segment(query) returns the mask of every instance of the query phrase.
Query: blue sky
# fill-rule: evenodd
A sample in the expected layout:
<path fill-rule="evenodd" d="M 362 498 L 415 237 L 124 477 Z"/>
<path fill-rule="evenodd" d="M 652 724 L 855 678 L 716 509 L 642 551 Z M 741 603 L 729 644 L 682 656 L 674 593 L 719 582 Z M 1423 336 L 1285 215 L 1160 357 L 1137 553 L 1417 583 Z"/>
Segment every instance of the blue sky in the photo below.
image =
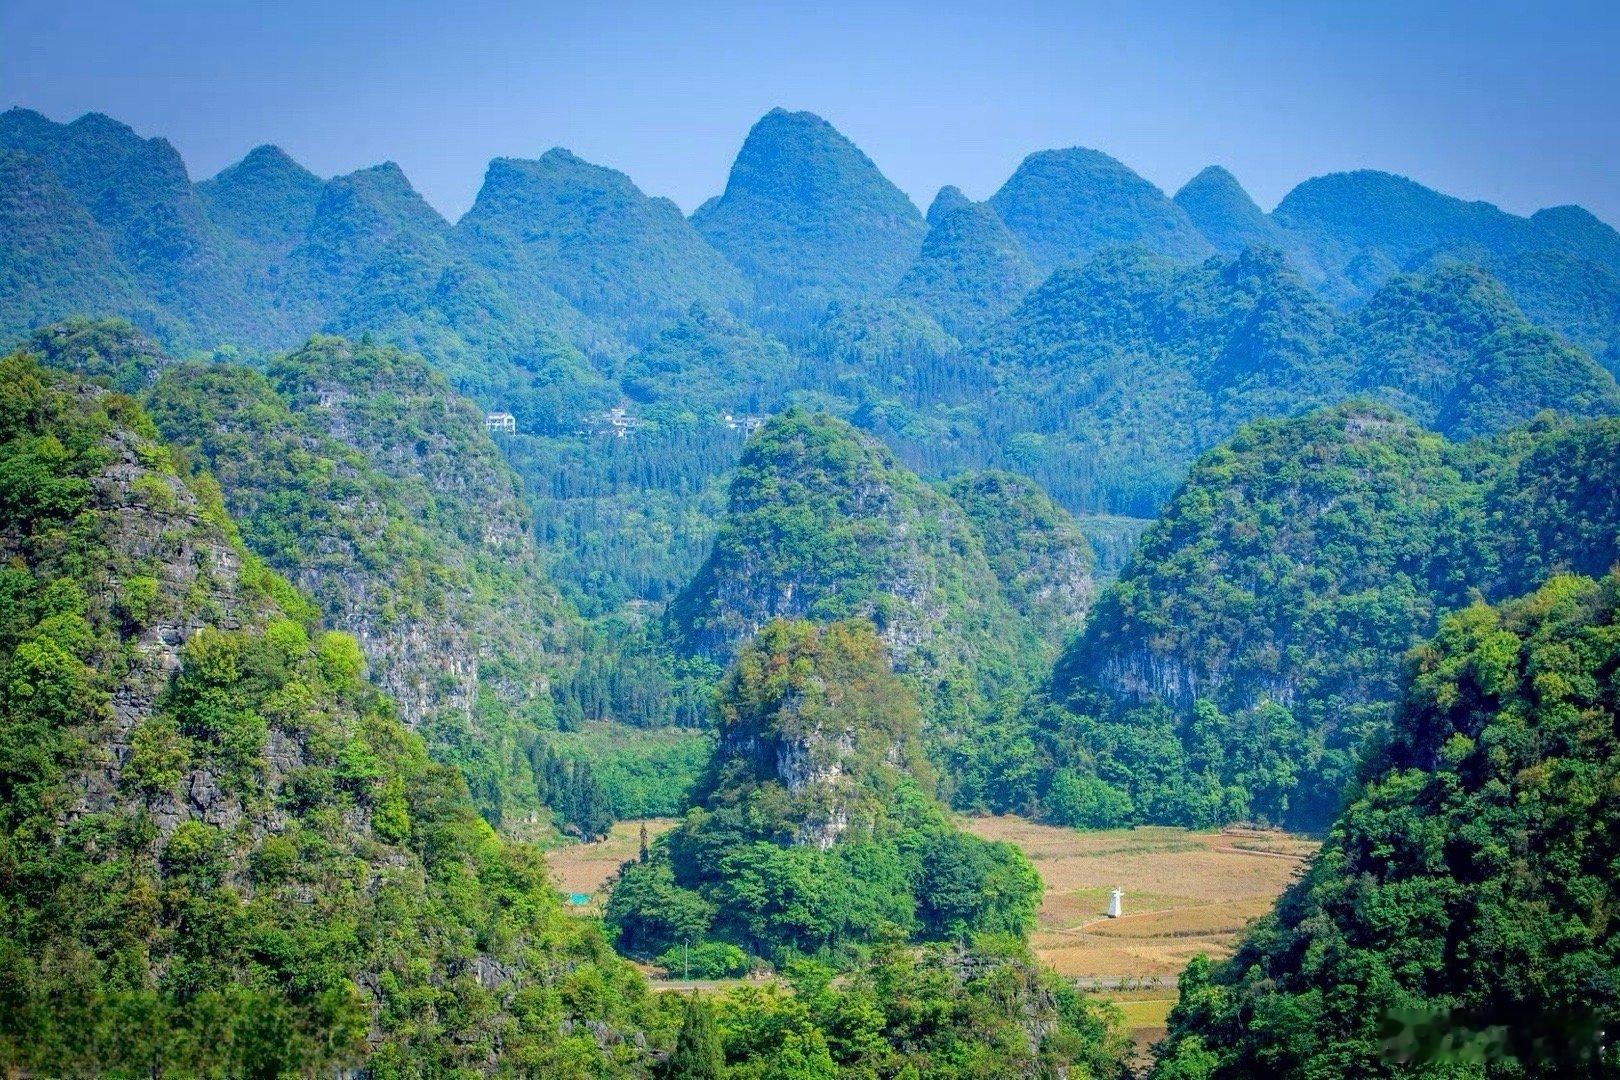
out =
<path fill-rule="evenodd" d="M 1368 3 L 1233 4 L 1020 2 L 903 4 L 453 3 L 0 0 L 0 105 L 21 104 L 61 120 L 100 110 L 176 144 L 196 177 L 210 175 L 261 142 L 276 142 L 323 176 L 392 158 L 430 200 L 454 218 L 470 204 L 491 156 L 533 157 L 556 144 L 627 172 L 648 192 L 672 197 L 687 211 L 718 190 L 749 124 L 774 104 L 819 112 L 852 138 L 922 207 L 944 182 L 987 197 L 1031 149 L 1082 144 L 1107 151 L 1171 191 L 1207 163 L 1226 164 L 1267 208 L 1304 177 L 1357 166 L 1395 170 L 1462 197 L 1486 199 L 1518 212 L 1575 201 L 1620 224 L 1620 4 Z"/>

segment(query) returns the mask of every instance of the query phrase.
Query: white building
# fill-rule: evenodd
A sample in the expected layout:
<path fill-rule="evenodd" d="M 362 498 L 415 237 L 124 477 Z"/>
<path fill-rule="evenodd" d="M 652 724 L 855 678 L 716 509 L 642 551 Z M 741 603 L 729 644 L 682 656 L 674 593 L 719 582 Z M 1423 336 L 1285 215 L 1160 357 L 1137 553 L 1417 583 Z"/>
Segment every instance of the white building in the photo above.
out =
<path fill-rule="evenodd" d="M 510 412 L 499 411 L 487 413 L 484 420 L 485 429 L 492 433 L 515 434 L 516 430 L 515 417 Z"/>
<path fill-rule="evenodd" d="M 1123 893 L 1121 888 L 1116 887 L 1111 891 L 1107 913 L 1108 918 L 1119 918 L 1122 914 L 1122 907 Z"/>

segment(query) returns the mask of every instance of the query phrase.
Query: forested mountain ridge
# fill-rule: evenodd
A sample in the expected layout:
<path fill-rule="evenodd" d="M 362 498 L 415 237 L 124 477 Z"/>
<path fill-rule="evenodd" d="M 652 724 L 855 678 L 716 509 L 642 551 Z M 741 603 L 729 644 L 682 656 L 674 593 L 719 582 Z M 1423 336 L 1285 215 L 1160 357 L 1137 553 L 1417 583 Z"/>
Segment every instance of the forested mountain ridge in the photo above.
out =
<path fill-rule="evenodd" d="M 742 305 L 749 293 L 741 275 L 694 230 L 671 201 L 646 197 L 623 173 L 588 163 L 558 147 L 532 162 L 500 157 L 491 163 L 473 208 L 455 225 L 458 239 L 470 258 L 484 267 L 499 270 L 500 279 L 519 306 L 533 290 L 554 291 L 583 312 L 617 328 L 630 341 L 641 343 L 668 321 L 697 303 L 723 308 Z"/>
<path fill-rule="evenodd" d="M 1620 387 L 1589 357 L 1527 321 L 1498 285 L 1473 268 L 1446 264 L 1421 277 L 1397 277 L 1359 311 L 1340 315 L 1306 285 L 1281 254 L 1253 248 L 1234 260 L 1181 265 L 1140 252 L 1106 253 L 1078 270 L 1057 271 L 992 331 L 979 349 L 997 382 L 996 423 L 1043 435 L 1041 459 L 1031 473 L 1065 504 L 1150 517 L 1179 482 L 1189 461 L 1249 419 L 1293 413 L 1360 394 L 1379 397 L 1449 434 L 1472 435 L 1502 430 L 1548 407 L 1586 416 L 1620 413 Z"/>
<path fill-rule="evenodd" d="M 487 1069 L 491 1053 L 543 1070 L 636 1069 L 645 1059 L 630 1037 L 651 1013 L 639 975 L 612 956 L 590 926 L 565 917 L 537 852 L 500 841 L 474 811 L 456 772 L 433 764 L 369 683 L 353 638 L 320 631 L 316 609 L 242 548 L 205 475 L 183 481 L 134 402 L 10 357 L 0 379 L 0 544 L 5 550 L 0 648 L 0 785 L 8 883 L 0 1052 L 12 1066 L 45 1072 L 239 1074 L 356 1067 L 404 1073 Z M 559 963 L 608 990 L 599 1003 L 542 974 Z"/>
<path fill-rule="evenodd" d="M 1613 788 L 1620 762 L 1616 741 L 1620 578 L 1555 577 L 1529 596 L 1492 608 L 1477 604 L 1445 619 L 1435 637 L 1413 653 L 1391 733 L 1369 755 L 1359 783 L 1308 874 L 1248 933 L 1236 957 L 1216 967 L 1199 961 L 1186 972 L 1156 1073 L 1159 1077 L 1346 1074 L 1377 1076 L 1465 1070 L 1474 1075 L 1548 1077 L 1603 1073 L 1613 1053 L 1604 1036 L 1620 1014 L 1613 925 L 1606 912 L 1616 857 L 1613 801 L 1600 793 Z"/>
<path fill-rule="evenodd" d="M 692 224 L 751 280 L 760 305 L 785 307 L 785 317 L 795 308 L 819 310 L 829 300 L 882 292 L 897 281 L 917 254 L 925 227 L 921 214 L 905 195 L 881 174 L 869 158 L 824 120 L 812 114 L 774 109 L 752 127 L 732 168 L 724 193 L 697 209 Z"/>
<path fill-rule="evenodd" d="M 938 321 L 943 328 L 959 338 L 972 338 L 1014 307 L 1039 280 L 1039 274 L 1020 244 L 988 204 L 968 202 L 957 189 L 948 187 L 940 191 L 928 213 L 929 228 L 916 261 L 895 286 L 895 295 L 912 301 Z"/>
<path fill-rule="evenodd" d="M 482 427 L 481 415 L 420 360 L 391 349 L 320 338 L 262 372 L 236 364 L 170 363 L 125 326 L 92 324 L 37 334 L 33 342 L 42 360 L 54 366 L 138 386 L 160 431 L 188 468 L 206 471 L 217 484 L 249 547 L 316 600 L 327 623 L 358 638 L 371 676 L 394 701 L 403 722 L 424 735 L 438 760 L 455 763 L 468 778 L 480 810 L 498 823 L 505 813 L 533 812 L 542 802 L 528 756 L 540 733 L 553 726 L 551 683 L 577 663 L 582 626 L 551 585 L 527 532 L 527 514 L 517 498 L 514 478 Z"/>
<path fill-rule="evenodd" d="M 987 203 L 1020 241 L 1036 265 L 1046 272 L 1083 263 L 1106 248 L 1138 247 L 1179 260 L 1198 260 L 1211 253 L 1212 247 L 1184 212 L 1159 189 L 1107 154 L 1086 148 L 1040 151 L 1028 156 Z"/>
<path fill-rule="evenodd" d="M 1033 718 L 1056 768 L 1097 762 L 1086 774 L 1140 800 L 1162 785 L 1126 765 L 1141 753 L 1123 733 L 1152 740 L 1242 792 L 1250 815 L 1309 823 L 1325 820 L 1354 771 L 1357 751 L 1380 728 L 1398 692 L 1401 655 L 1476 592 L 1492 598 L 1518 596 L 1561 567 L 1599 574 L 1620 559 L 1620 501 L 1612 479 L 1620 473 L 1620 421 L 1544 422 L 1489 440 L 1453 444 L 1371 405 L 1349 405 L 1293 420 L 1258 422 L 1202 458 L 1158 524 L 1150 528 L 1121 579 L 1101 597 L 1084 633 L 1055 668 L 1051 693 L 1063 708 Z"/>
<path fill-rule="evenodd" d="M 773 618 L 807 617 L 821 622 L 862 616 L 873 621 L 895 667 L 942 696 L 930 703 L 938 710 L 1008 684 L 1021 648 L 1028 648 L 1033 633 L 1016 619 L 988 562 L 983 541 L 960 506 L 900 466 L 880 444 L 828 415 L 789 410 L 773 419 L 746 445 L 729 493 L 727 511 L 709 557 L 687 588 L 670 605 L 666 617 L 671 640 L 680 651 L 722 662 Z"/>

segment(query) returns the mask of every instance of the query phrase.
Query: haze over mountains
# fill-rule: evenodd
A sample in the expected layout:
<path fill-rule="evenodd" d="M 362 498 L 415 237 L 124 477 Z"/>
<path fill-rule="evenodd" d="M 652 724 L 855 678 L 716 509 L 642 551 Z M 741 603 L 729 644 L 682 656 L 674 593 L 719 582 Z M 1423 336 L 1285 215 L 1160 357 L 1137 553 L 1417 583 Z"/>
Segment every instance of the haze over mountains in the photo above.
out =
<path fill-rule="evenodd" d="M 1395 274 L 1448 254 L 1522 268 L 1505 281 L 1519 304 L 1606 359 L 1614 328 L 1593 314 L 1553 313 L 1538 295 L 1596 278 L 1601 307 L 1620 268 L 1620 233 L 1578 207 L 1552 207 L 1526 219 L 1443 195 L 1400 177 L 1364 170 L 1304 181 L 1268 215 L 1259 210 L 1229 173 L 1212 165 L 1170 198 L 1104 152 L 1082 149 L 1033 152 L 972 218 L 946 222 L 967 201 L 954 191 L 925 218 L 858 148 L 813 114 L 773 110 L 748 133 L 724 191 L 685 220 L 669 201 L 647 197 L 624 175 L 556 148 L 533 160 L 492 161 L 474 207 L 453 226 L 419 198 L 397 167 L 387 163 L 323 182 L 274 147 L 260 147 L 215 177 L 193 184 L 172 147 L 94 113 L 67 125 L 15 108 L 0 118 L 0 144 L 11 172 L 5 222 L 9 267 L 38 266 L 28 289 L 6 289 L 2 326 L 12 334 L 80 310 L 93 271 L 102 314 L 128 314 L 174 347 L 281 347 L 334 322 L 397 247 L 428 252 L 447 267 L 463 260 L 483 273 L 510 309 L 591 353 L 613 354 L 638 344 L 695 301 L 795 323 L 818 317 L 826 301 L 885 295 L 930 295 L 953 262 L 955 302 L 982 308 L 971 326 L 936 299 L 953 333 L 984 328 L 1029 281 L 1026 259 L 1042 274 L 1080 264 L 1107 247 L 1139 247 L 1185 262 L 1260 245 L 1282 251 L 1302 277 L 1339 307 L 1359 303 Z M 1527 282 L 1526 262 L 1538 268 L 1540 289 Z M 440 312 L 448 325 L 471 316 Z M 971 266 L 978 280 L 954 281 Z"/>

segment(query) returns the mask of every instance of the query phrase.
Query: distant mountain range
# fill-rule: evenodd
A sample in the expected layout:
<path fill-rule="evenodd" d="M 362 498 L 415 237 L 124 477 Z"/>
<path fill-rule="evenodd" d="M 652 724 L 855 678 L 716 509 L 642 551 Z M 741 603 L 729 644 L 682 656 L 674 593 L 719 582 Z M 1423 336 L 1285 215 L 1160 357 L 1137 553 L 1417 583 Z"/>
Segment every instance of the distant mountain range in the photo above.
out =
<path fill-rule="evenodd" d="M 519 352 L 554 334 L 590 356 L 625 357 L 694 303 L 727 308 L 778 333 L 812 325 L 832 301 L 899 295 L 912 300 L 960 340 L 972 339 L 1050 272 L 1079 265 L 1109 248 L 1138 247 L 1185 263 L 1262 246 L 1278 250 L 1309 285 L 1336 307 L 1356 307 L 1395 275 L 1447 260 L 1479 264 L 1498 277 L 1525 312 L 1615 368 L 1620 337 L 1620 233 L 1579 206 L 1553 207 L 1526 218 L 1448 196 L 1396 175 L 1370 171 L 1337 173 L 1300 183 L 1269 215 L 1259 209 L 1230 172 L 1212 165 L 1171 197 L 1102 151 L 1078 148 L 1034 152 L 984 205 L 945 188 L 925 219 L 864 153 L 819 116 L 773 109 L 749 131 L 723 192 L 685 219 L 671 202 L 646 196 L 623 174 L 555 148 L 536 159 L 492 161 L 473 209 L 453 225 L 426 204 L 392 162 L 322 181 L 274 146 L 261 146 L 213 178 L 193 184 L 173 147 L 96 113 L 63 125 L 24 109 L 0 115 L 0 237 L 6 269 L 0 280 L 0 332 L 12 337 L 70 314 L 125 316 L 181 352 L 230 344 L 249 352 L 289 348 L 317 329 L 342 329 L 391 301 L 411 323 L 427 323 L 482 350 L 494 339 Z"/>

